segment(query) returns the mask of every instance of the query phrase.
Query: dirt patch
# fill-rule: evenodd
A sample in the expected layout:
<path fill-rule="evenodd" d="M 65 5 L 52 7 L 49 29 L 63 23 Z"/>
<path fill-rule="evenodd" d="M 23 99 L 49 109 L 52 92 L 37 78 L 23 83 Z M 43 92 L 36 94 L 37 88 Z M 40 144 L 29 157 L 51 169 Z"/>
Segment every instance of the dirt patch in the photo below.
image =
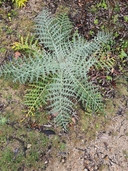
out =
<path fill-rule="evenodd" d="M 113 106 L 115 109 L 113 110 L 114 114 L 110 111 L 108 121 L 109 119 L 109 124 L 107 124 L 104 128 L 99 131 L 96 131 L 96 134 L 94 140 L 88 141 L 87 136 L 86 137 L 87 132 L 86 131 L 83 135 L 80 131 L 72 140 L 72 138 L 67 142 L 66 151 L 61 152 L 57 158 L 49 162 L 49 167 L 45 170 L 50 171 L 55 171 L 59 170 L 66 171 L 101 171 L 99 170 L 106 171 L 116 171 L 118 170 L 123 171 L 127 171 L 128 165 L 128 148 L 127 144 L 128 140 L 128 126 L 127 128 L 128 122 L 128 93 L 127 91 L 127 95 L 121 94 L 116 96 L 113 100 Z"/>

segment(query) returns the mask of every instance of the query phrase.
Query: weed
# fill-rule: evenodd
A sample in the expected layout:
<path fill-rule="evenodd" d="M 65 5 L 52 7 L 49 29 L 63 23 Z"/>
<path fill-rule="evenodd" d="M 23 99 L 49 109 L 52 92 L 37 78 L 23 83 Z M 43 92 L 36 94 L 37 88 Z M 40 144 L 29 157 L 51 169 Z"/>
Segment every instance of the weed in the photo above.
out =
<path fill-rule="evenodd" d="M 5 27 L 6 34 L 9 34 L 7 35 L 12 34 L 13 31 L 10 27 L 6 26 Z"/>
<path fill-rule="evenodd" d="M 0 49 L 0 53 L 5 53 L 6 52 L 6 48 L 2 47 Z"/>
<path fill-rule="evenodd" d="M 7 118 L 2 116 L 0 116 L 0 125 L 2 125 L 6 124 L 7 120 Z"/>
<path fill-rule="evenodd" d="M 116 39 L 119 35 L 120 34 L 116 31 L 114 34 L 114 36 Z"/>
<path fill-rule="evenodd" d="M 113 23 L 116 23 L 118 20 L 119 14 L 117 14 L 112 17 L 113 19 Z"/>
<path fill-rule="evenodd" d="M 55 115 L 55 122 L 60 125 L 66 128 L 66 125 L 70 122 L 72 110 L 74 105 L 72 99 L 78 97 L 80 101 L 93 111 L 95 112 L 104 108 L 101 99 L 100 93 L 99 93 L 97 88 L 92 83 L 88 82 L 88 78 L 87 73 L 97 60 L 93 57 L 94 58 L 88 57 L 94 55 L 95 51 L 98 52 L 102 46 L 103 41 L 105 44 L 111 36 L 109 34 L 101 32 L 90 42 L 85 41 L 82 37 L 78 34 L 73 37 L 72 41 L 69 41 L 70 33 L 72 29 L 72 25 L 68 18 L 65 14 L 61 15 L 56 18 L 52 17 L 47 10 L 43 10 L 43 12 L 38 16 L 36 20 L 37 24 L 37 35 L 39 36 L 40 42 L 50 51 L 42 51 L 34 50 L 29 56 L 22 59 L 16 60 L 12 63 L 8 63 L 4 65 L 1 69 L 1 74 L 9 75 L 21 83 L 30 82 L 35 82 L 35 87 L 27 96 L 26 104 L 31 107 L 28 116 L 32 115 L 34 110 L 42 105 L 40 104 L 50 100 L 50 104 L 49 108 L 51 109 L 50 114 Z M 28 43 L 26 43 L 28 48 Z M 96 25 L 97 19 L 95 23 Z M 34 57 L 31 56 L 34 55 Z"/>
<path fill-rule="evenodd" d="M 106 76 L 106 78 L 108 81 L 112 81 L 113 78 L 110 76 Z"/>
<path fill-rule="evenodd" d="M 127 57 L 127 55 L 123 49 L 121 49 L 121 51 L 119 55 L 119 56 L 121 60 Z"/>
<path fill-rule="evenodd" d="M 13 20 L 11 19 L 17 15 L 17 12 L 14 10 L 11 10 L 11 11 L 7 13 L 8 20 L 11 21 Z"/>
<path fill-rule="evenodd" d="M 115 13 L 116 12 L 120 12 L 120 8 L 118 4 L 116 2 L 116 4 L 114 8 Z"/>
<path fill-rule="evenodd" d="M 125 15 L 124 17 L 124 21 L 127 22 L 128 22 L 128 15 Z"/>
<path fill-rule="evenodd" d="M 95 19 L 94 22 L 95 25 L 98 25 L 99 21 L 98 19 Z"/>
<path fill-rule="evenodd" d="M 34 36 L 30 36 L 29 33 L 26 37 L 25 39 L 23 36 L 20 36 L 20 41 L 18 42 L 14 42 L 12 48 L 13 49 L 16 51 L 24 51 L 26 53 L 31 53 L 35 51 L 36 52 L 40 52 L 40 48 L 38 44 L 38 40 L 37 39 L 36 41 Z"/>
<path fill-rule="evenodd" d="M 101 30 L 103 30 L 105 29 L 105 25 L 101 25 L 100 29 L 101 27 Z"/>
<path fill-rule="evenodd" d="M 60 149 L 61 151 L 65 150 L 66 146 L 66 144 L 65 143 L 61 143 L 60 145 Z"/>
<path fill-rule="evenodd" d="M 50 111 L 49 113 L 53 115 L 55 123 L 62 126 L 66 129 L 67 124 L 70 122 L 73 108 L 74 104 L 72 100 L 77 97 L 86 107 L 86 108 L 90 108 L 93 112 L 97 112 L 99 110 L 103 110 L 103 106 L 102 99 L 97 87 L 88 81 L 88 76 L 87 74 L 92 66 L 98 62 L 96 53 L 100 51 L 103 46 L 103 43 L 107 43 L 110 38 L 111 40 L 111 35 L 103 32 L 99 32 L 97 36 L 90 42 L 85 41 L 79 34 L 76 35 L 71 39 L 72 24 L 66 14 L 61 15 L 56 18 L 50 15 L 49 10 L 48 12 L 45 8 L 42 13 L 36 18 L 37 25 L 36 32 L 39 37 L 41 45 L 42 43 L 48 51 L 37 51 L 32 52 L 27 56 L 22 59 L 17 60 L 17 59 L 10 63 L 5 64 L 1 69 L 1 75 L 7 77 L 11 77 L 15 81 L 19 81 L 20 83 L 33 82 L 35 85 L 34 91 L 32 90 L 28 96 L 27 103 L 28 107 L 30 103 L 30 112 L 29 116 L 38 108 L 40 107 L 41 103 L 46 101 L 50 101 L 49 107 Z M 94 23 L 97 24 L 98 20 L 97 18 Z M 101 64 L 103 67 L 103 62 Z"/>
<path fill-rule="evenodd" d="M 94 35 L 94 31 L 90 30 L 89 33 L 92 37 Z"/>
<path fill-rule="evenodd" d="M 93 14 L 94 13 L 98 10 L 96 6 L 92 5 L 90 10 Z"/>
<path fill-rule="evenodd" d="M 101 8 L 103 8 L 107 10 L 108 8 L 107 4 L 105 0 L 101 0 L 101 2 L 97 4 L 98 9 Z"/>
<path fill-rule="evenodd" d="M 25 5 L 28 0 L 12 0 L 13 3 L 14 1 L 17 7 L 21 7 L 25 6 Z"/>

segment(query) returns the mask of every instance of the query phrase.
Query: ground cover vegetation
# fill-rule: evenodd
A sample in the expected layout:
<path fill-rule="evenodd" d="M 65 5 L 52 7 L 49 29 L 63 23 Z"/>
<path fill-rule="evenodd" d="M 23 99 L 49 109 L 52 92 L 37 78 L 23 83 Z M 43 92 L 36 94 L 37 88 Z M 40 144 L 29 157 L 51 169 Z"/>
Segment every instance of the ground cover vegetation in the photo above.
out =
<path fill-rule="evenodd" d="M 0 147 L 1 151 L 0 158 L 0 170 L 21 170 L 25 169 L 29 170 L 33 169 L 38 170 L 47 168 L 49 160 L 53 157 L 58 156 L 58 160 L 63 161 L 65 157 L 58 155 L 66 149 L 66 137 L 64 133 L 53 124 L 53 119 L 59 116 L 60 108 L 53 111 L 52 115 L 47 115 L 51 108 L 46 110 L 46 106 L 50 104 L 50 100 L 47 101 L 49 88 L 45 85 L 52 85 L 58 81 L 58 85 L 59 89 L 56 89 L 59 99 L 66 92 L 61 91 L 66 86 L 64 82 L 64 87 L 60 86 L 60 76 L 57 71 L 63 70 L 63 75 L 67 76 L 64 70 L 68 70 L 72 73 L 76 69 L 66 67 L 68 65 L 61 65 L 51 74 L 46 74 L 43 80 L 40 75 L 36 83 L 36 76 L 29 84 L 21 85 L 18 83 L 1 79 L 0 82 L 1 86 L 0 91 L 1 100 L 0 98 Z M 78 1 L 77 5 L 75 4 L 80 10 L 73 9 L 69 10 L 68 5 L 70 6 L 73 1 L 64 3 L 59 6 L 58 2 L 46 2 L 47 6 L 53 13 L 55 12 L 63 14 L 63 12 L 69 13 L 69 17 L 71 22 L 68 29 L 69 32 L 73 24 L 73 31 L 75 34 L 72 39 L 72 32 L 66 40 L 62 41 L 64 47 L 68 47 L 64 56 L 69 55 L 69 50 L 75 45 L 73 50 L 79 48 L 77 42 L 87 45 L 95 42 L 98 31 L 113 32 L 113 38 L 101 49 L 96 53 L 92 52 L 91 55 L 95 58 L 95 62 L 90 60 L 87 54 L 86 63 L 89 59 L 90 67 L 86 71 L 87 83 L 92 88 L 88 90 L 95 93 L 100 103 L 96 103 L 102 106 L 101 99 L 109 101 L 109 98 L 114 98 L 118 85 L 123 83 L 123 84 L 127 89 L 128 77 L 127 70 L 128 60 L 127 55 L 128 51 L 127 30 L 128 26 L 127 13 L 127 0 L 125 3 L 121 1 L 117 2 L 101 1 L 85 3 L 85 1 Z M 17 9 L 13 3 L 9 6 L 10 2 L 0 1 L 1 9 L 0 17 L 1 25 L 0 34 L 2 43 L 0 47 L 0 52 L 1 56 L 0 61 L 0 66 L 3 68 L 6 64 L 14 67 L 10 69 L 16 68 L 16 63 L 22 74 L 22 65 L 26 66 L 24 62 L 28 63 L 32 60 L 36 61 L 36 57 L 40 60 L 43 55 L 48 56 L 50 61 L 52 55 L 52 57 L 56 56 L 52 46 L 44 42 L 40 43 L 36 36 L 29 32 L 33 32 L 33 22 L 28 20 L 28 16 L 19 18 L 19 9 Z M 70 109 L 74 115 L 69 115 L 68 126 L 69 132 L 73 132 L 72 139 L 75 139 L 74 130 L 76 125 L 85 133 L 89 140 L 95 137 L 95 131 L 100 130 L 107 123 L 108 112 L 106 116 L 98 114 L 94 116 L 89 108 L 85 108 L 87 95 L 84 99 L 85 105 L 81 105 L 81 103 L 76 103 L 76 98 L 74 98 L 75 91 L 72 90 L 72 86 L 70 84 L 68 88 L 68 94 L 70 87 L 73 92 L 72 97 L 67 96 L 72 104 Z M 56 27 L 63 23 L 62 21 L 68 21 L 67 15 L 57 15 L 60 16 L 56 21 L 57 14 L 53 20 L 49 14 L 50 19 L 55 25 Z M 67 119 L 64 121 L 61 114 L 61 125 L 67 125 Z M 42 27 L 37 28 L 38 39 L 42 33 L 38 29 Z M 111 106 L 111 102 L 105 108 L 106 112 Z M 68 76 L 68 83 L 72 83 L 73 81 Z M 80 67 L 79 67 L 75 74 L 78 78 L 78 74 Z M 79 58 L 75 58 L 79 60 L 83 67 L 85 66 Z M 56 62 L 55 66 L 58 66 L 58 61 L 55 57 Z M 56 36 L 60 38 L 54 42 L 56 42 L 62 39 L 62 37 Z M 52 93 L 48 98 L 55 97 Z M 56 45 L 58 51 L 60 48 L 57 43 Z M 65 29 L 63 34 L 68 35 Z M 98 48 L 101 47 L 102 43 L 98 44 Z M 44 93 L 44 87 L 48 88 Z M 35 19 L 35 13 L 31 12 L 34 17 Z M 23 105 L 24 100 L 27 108 Z M 59 29 L 55 29 L 57 34 Z M 22 10 L 27 11 L 25 7 Z M 62 47 L 61 52 L 65 50 Z M 62 80 L 66 81 L 64 76 Z M 76 96 L 80 97 L 81 93 Z M 60 54 L 59 50 L 56 54 Z M 90 109 L 93 109 L 90 104 Z M 107 35 L 103 34 L 101 37 Z M 29 29 L 25 26 L 28 25 Z M 83 77 L 77 79 L 79 80 Z"/>

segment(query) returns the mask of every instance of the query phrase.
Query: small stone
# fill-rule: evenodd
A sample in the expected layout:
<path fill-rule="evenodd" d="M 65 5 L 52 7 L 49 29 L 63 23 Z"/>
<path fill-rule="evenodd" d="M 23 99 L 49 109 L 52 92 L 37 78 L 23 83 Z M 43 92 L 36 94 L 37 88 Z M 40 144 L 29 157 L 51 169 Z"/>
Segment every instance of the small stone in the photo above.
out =
<path fill-rule="evenodd" d="M 29 149 L 32 145 L 31 144 L 27 144 L 27 149 Z"/>

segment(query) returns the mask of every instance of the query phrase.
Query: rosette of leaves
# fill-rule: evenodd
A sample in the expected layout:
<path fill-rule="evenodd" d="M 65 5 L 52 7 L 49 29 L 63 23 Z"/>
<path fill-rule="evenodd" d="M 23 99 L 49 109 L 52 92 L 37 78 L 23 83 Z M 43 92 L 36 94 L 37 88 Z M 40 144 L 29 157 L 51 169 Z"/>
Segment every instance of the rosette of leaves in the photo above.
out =
<path fill-rule="evenodd" d="M 36 24 L 36 30 L 35 32 L 39 40 L 39 43 L 43 45 L 44 49 L 42 52 L 33 52 L 33 56 L 31 55 L 10 62 L 3 65 L 0 70 L 2 76 L 11 78 L 14 82 L 18 81 L 21 83 L 31 82 L 36 82 L 37 85 L 42 79 L 42 87 L 45 88 L 45 92 L 44 101 L 49 103 L 49 113 L 55 115 L 55 123 L 64 127 L 65 129 L 69 122 L 71 117 L 74 106 L 73 99 L 78 99 L 78 101 L 82 101 L 86 108 L 90 108 L 94 112 L 96 112 L 103 109 L 102 99 L 97 87 L 87 80 L 89 80 L 88 73 L 90 69 L 93 65 L 97 63 L 97 60 L 94 54 L 98 52 L 102 47 L 103 44 L 107 42 L 110 38 L 110 34 L 102 32 L 99 32 L 95 38 L 91 41 L 87 41 L 78 34 L 74 34 L 73 39 L 71 36 L 72 29 L 73 27 L 67 15 L 60 15 L 56 17 L 51 15 L 47 9 L 43 9 L 43 11 L 39 14 L 35 20 Z M 43 103 L 43 89 L 38 87 L 39 91 L 36 95 L 37 97 L 32 101 L 31 106 L 32 106 L 37 98 L 40 99 Z M 34 94 L 33 89 L 30 93 Z M 28 102 L 31 98 L 31 95 L 28 99 Z M 45 81 L 48 79 L 51 81 Z M 39 94 L 40 98 L 38 98 Z"/>

